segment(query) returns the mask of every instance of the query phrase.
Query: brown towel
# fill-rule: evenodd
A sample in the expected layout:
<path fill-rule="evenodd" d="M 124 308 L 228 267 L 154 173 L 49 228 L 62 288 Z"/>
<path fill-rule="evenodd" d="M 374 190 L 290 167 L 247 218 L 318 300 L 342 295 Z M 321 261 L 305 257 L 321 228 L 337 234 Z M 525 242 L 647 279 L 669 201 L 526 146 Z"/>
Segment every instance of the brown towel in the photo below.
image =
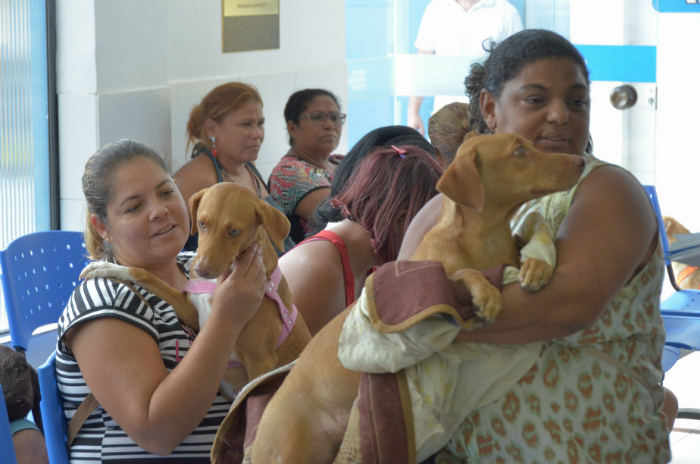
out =
<path fill-rule="evenodd" d="M 471 295 L 466 288 L 448 278 L 441 263 L 432 261 L 394 261 L 384 265 L 366 279 L 366 289 L 370 322 L 377 331 L 385 333 L 400 332 L 434 314 L 443 314 L 465 329 L 473 328 L 475 321 Z M 503 271 L 507 265 L 503 265 L 483 271 L 484 276 L 500 291 L 502 287 Z"/>
<path fill-rule="evenodd" d="M 470 294 L 464 287 L 448 279 L 440 263 L 428 261 L 417 262 L 409 261 L 396 261 L 384 265 L 366 280 L 366 288 L 372 325 L 378 330 L 388 333 L 399 332 L 434 314 L 444 314 L 462 327 L 468 326 L 474 315 Z M 347 433 L 344 440 L 354 440 L 359 435 L 359 446 L 363 464 L 391 463 L 396 464 L 416 464 L 415 432 L 413 428 L 413 414 L 404 370 L 394 374 L 373 374 L 363 373 L 360 383 L 358 400 L 353 405 L 359 415 L 359 433 Z M 503 271 L 507 265 L 502 265 L 482 272 L 484 276 L 500 291 L 502 287 Z M 358 445 L 344 442 L 341 447 L 352 449 Z M 410 290 L 420 288 L 419 293 Z"/>

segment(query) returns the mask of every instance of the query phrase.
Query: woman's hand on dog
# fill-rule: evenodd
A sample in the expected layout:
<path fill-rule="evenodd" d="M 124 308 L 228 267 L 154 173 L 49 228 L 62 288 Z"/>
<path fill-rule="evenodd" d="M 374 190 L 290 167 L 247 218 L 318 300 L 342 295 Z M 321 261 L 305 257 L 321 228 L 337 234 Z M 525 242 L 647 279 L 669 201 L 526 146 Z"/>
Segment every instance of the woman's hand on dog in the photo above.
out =
<path fill-rule="evenodd" d="M 232 318 L 232 322 L 236 324 L 241 328 L 250 320 L 260 306 L 264 294 L 267 281 L 265 269 L 262 258 L 261 246 L 254 244 L 245 251 L 240 259 L 235 262 L 234 266 L 219 277 L 214 295 L 212 311 L 216 310 L 223 311 Z"/>

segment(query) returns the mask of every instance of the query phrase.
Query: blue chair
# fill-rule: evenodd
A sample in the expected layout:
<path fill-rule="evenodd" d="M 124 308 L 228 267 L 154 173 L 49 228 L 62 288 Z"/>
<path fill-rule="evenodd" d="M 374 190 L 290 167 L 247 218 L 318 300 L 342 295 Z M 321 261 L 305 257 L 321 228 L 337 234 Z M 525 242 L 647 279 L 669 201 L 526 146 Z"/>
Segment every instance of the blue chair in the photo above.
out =
<path fill-rule="evenodd" d="M 56 354 L 54 351 L 45 363 L 38 369 L 38 373 L 40 388 L 42 395 L 40 405 L 46 443 L 50 464 L 69 464 L 70 461 L 67 448 L 67 422 L 64 415 L 63 402 L 58 386 L 56 378 Z"/>
<path fill-rule="evenodd" d="M 89 261 L 87 257 L 82 233 L 69 231 L 48 231 L 28 234 L 11 242 L 6 249 L 0 252 L 1 277 L 12 343 L 15 350 L 23 352 L 27 350 L 32 333 L 40 326 L 57 322 L 74 288 L 78 285 L 80 272 Z"/>
<path fill-rule="evenodd" d="M 677 284 L 669 256 L 669 245 L 655 187 L 651 186 L 644 186 L 645 190 L 656 213 L 660 237 L 662 244 L 667 272 L 671 283 L 676 292 L 660 304 L 660 310 L 666 331 L 666 345 L 662 357 L 662 365 L 664 372 L 668 371 L 680 357 L 680 349 L 695 351 L 700 350 L 700 290 L 689 290 L 681 289 Z M 680 409 L 676 417 L 700 420 L 700 409 Z"/>
<path fill-rule="evenodd" d="M 7 410 L 1 384 L 0 387 L 0 464 L 17 464 L 17 462 L 14 447 Z"/>

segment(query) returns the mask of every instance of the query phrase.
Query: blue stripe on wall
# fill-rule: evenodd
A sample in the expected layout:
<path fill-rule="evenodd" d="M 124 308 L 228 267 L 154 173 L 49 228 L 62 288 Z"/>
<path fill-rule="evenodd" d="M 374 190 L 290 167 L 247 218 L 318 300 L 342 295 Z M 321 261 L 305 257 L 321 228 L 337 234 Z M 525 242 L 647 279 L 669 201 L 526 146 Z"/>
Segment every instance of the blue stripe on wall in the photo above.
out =
<path fill-rule="evenodd" d="M 575 45 L 586 61 L 590 72 L 590 80 L 595 81 L 656 82 L 656 46 L 634 46 L 630 45 L 618 46 L 596 45 Z"/>
<path fill-rule="evenodd" d="M 651 0 L 654 8 L 661 13 L 700 13 L 700 3 L 686 3 L 686 0 Z"/>

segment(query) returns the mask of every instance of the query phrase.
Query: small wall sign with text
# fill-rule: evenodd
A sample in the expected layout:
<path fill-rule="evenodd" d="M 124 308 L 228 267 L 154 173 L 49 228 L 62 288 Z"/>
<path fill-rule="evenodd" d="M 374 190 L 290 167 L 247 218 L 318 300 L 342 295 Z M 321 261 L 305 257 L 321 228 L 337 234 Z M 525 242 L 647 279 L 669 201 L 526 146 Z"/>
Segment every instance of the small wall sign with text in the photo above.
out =
<path fill-rule="evenodd" d="M 280 49 L 280 43 L 279 0 L 222 0 L 222 49 L 224 53 L 259 50 Z"/>

